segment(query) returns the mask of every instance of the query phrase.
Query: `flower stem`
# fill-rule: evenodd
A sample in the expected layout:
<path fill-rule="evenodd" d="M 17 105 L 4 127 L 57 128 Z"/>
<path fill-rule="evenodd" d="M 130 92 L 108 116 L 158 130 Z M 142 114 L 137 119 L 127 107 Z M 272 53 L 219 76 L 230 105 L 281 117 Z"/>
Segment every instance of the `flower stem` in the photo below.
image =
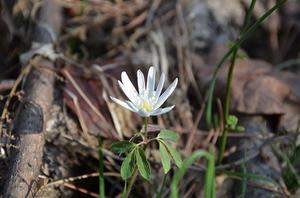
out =
<path fill-rule="evenodd" d="M 156 198 L 161 198 L 162 192 L 163 192 L 163 188 L 165 184 L 167 176 L 167 174 L 164 174 L 163 180 L 161 184 L 160 188 L 157 194 Z"/>
<path fill-rule="evenodd" d="M 146 142 L 147 145 L 148 136 L 147 138 L 148 133 L 147 135 L 148 131 L 148 117 L 145 117 L 144 120 L 144 129 L 145 136 L 144 139 L 145 137 L 144 141 Z"/>
<path fill-rule="evenodd" d="M 131 191 L 134 183 L 137 177 L 138 171 L 137 167 L 135 167 L 133 175 L 130 180 L 127 191 L 126 196 L 126 198 L 128 198 Z"/>
<path fill-rule="evenodd" d="M 135 183 L 137 177 L 138 171 L 137 166 L 136 168 L 135 166 L 133 175 L 130 179 L 129 186 L 128 184 L 128 189 L 126 194 L 126 198 L 128 198 L 131 191 L 134 183 Z M 148 128 L 148 117 L 145 117 L 144 120 L 144 135 L 142 136 L 143 138 L 143 142 L 145 142 L 144 147 L 142 148 L 146 149 L 146 146 L 148 142 L 148 136 L 147 138 Z"/>

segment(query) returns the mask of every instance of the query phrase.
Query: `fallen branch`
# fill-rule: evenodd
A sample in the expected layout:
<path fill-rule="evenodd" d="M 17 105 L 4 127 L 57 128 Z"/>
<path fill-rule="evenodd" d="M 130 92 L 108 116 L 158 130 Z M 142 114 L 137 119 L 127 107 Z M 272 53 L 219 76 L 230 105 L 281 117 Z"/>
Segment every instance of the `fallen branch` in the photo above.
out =
<path fill-rule="evenodd" d="M 3 191 L 3 197 L 33 197 L 36 189 L 36 184 L 42 162 L 44 139 L 44 135 L 43 133 L 49 110 L 53 101 L 54 82 L 55 74 L 40 67 L 54 68 L 53 62 L 38 54 L 28 63 L 32 66 L 29 73 L 25 78 L 26 78 L 23 89 L 25 93 L 18 108 L 13 124 L 13 133 L 16 138 L 14 143 L 18 148 L 11 151 L 13 153 L 10 157 L 10 166 Z M 47 0 L 43 2 L 34 35 L 35 42 L 38 42 L 42 45 L 51 43 L 54 41 L 53 34 L 59 32 L 60 26 L 60 9 L 55 3 L 55 1 Z"/>

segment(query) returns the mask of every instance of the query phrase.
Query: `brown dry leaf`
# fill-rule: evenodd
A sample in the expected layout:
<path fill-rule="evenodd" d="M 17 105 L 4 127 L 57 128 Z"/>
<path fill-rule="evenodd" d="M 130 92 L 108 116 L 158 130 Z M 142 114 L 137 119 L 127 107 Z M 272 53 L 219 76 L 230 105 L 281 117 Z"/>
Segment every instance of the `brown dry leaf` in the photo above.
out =
<path fill-rule="evenodd" d="M 232 86 L 232 92 L 231 111 L 248 114 L 271 115 L 278 115 L 280 118 L 279 126 L 287 130 L 295 130 L 300 117 L 300 89 L 298 85 L 300 84 L 300 76 L 294 73 L 279 71 L 275 70 L 271 65 L 263 61 L 246 59 L 242 60 L 237 60 L 234 72 L 234 76 Z M 226 88 L 226 84 L 228 65 L 220 70 L 215 91 L 217 96 L 224 98 Z M 213 68 L 201 68 L 198 77 L 200 83 L 200 87 L 207 87 L 213 71 Z"/>
<path fill-rule="evenodd" d="M 284 114 L 283 104 L 283 100 L 289 95 L 290 90 L 288 86 L 283 82 L 279 80 L 275 77 L 271 75 L 269 69 L 262 64 L 253 62 L 247 61 L 237 61 L 238 66 L 235 71 L 235 77 L 233 81 L 232 102 L 232 106 L 233 110 L 249 114 Z M 224 76 L 226 80 L 226 76 Z"/>
<path fill-rule="evenodd" d="M 279 79 L 283 81 L 287 84 L 291 91 L 289 95 L 289 97 L 285 98 L 283 105 L 284 107 L 285 114 L 281 117 L 280 121 L 279 126 L 290 131 L 296 131 L 300 120 L 300 75 L 299 73 L 281 72 L 279 71 L 275 73 L 275 76 Z"/>
<path fill-rule="evenodd" d="M 123 131 L 132 131 L 135 127 L 134 123 L 128 120 L 138 120 L 136 119 L 131 119 L 133 114 L 118 107 L 109 100 L 108 95 L 114 92 L 115 83 L 111 82 L 111 79 L 104 78 L 100 78 L 98 73 L 87 72 L 82 69 L 76 69 L 73 67 L 66 67 L 63 72 L 66 78 L 66 83 L 64 91 L 64 99 L 67 105 L 77 116 L 81 125 L 81 128 L 94 136 L 101 135 L 102 137 L 116 139 L 122 139 L 123 135 L 127 133 Z M 78 106 L 74 102 L 74 98 L 78 101 Z M 106 79 L 105 83 L 101 82 Z M 106 92 L 108 88 L 110 92 Z M 120 94 L 115 94 L 116 96 Z M 111 87 L 104 87 L 109 86 Z"/>

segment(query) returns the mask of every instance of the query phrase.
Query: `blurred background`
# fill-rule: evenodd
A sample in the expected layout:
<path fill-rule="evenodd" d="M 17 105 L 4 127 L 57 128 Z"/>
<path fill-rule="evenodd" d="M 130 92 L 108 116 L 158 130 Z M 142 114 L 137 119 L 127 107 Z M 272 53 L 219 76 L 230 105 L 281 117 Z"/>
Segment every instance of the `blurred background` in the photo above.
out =
<path fill-rule="evenodd" d="M 0 94 L 1 124 L 0 187 L 7 198 L 13 191 L 21 197 L 22 191 L 36 197 L 98 197 L 98 138 L 103 142 L 106 197 L 121 197 L 123 182 L 119 175 L 121 157 L 109 151 L 109 145 L 114 141 L 128 139 L 142 128 L 143 122 L 141 118 L 112 102 L 109 97 L 125 98 L 117 84 L 122 71 L 126 71 L 136 86 L 136 72 L 139 68 L 145 73 L 151 65 L 157 67 L 157 75 L 163 72 L 167 75 L 165 88 L 178 76 L 179 84 L 167 103 L 177 105 L 169 114 L 151 118 L 150 123 L 161 128 L 170 128 L 181 135 L 177 147 L 184 159 L 197 149 L 207 149 L 211 143 L 218 149 L 218 138 L 224 129 L 223 109 L 229 60 L 222 67 L 218 74 L 213 103 L 213 124 L 209 128 L 205 123 L 205 112 L 208 87 L 216 66 L 239 38 L 251 0 L 69 0 L 0 0 Z M 300 3 L 296 0 L 288 0 L 262 23 L 240 46 L 233 76 L 230 111 L 239 118 L 239 125 L 243 127 L 243 132 L 230 131 L 223 164 L 217 166 L 216 188 L 218 197 L 300 197 L 300 171 L 298 139 L 300 114 L 300 75 L 299 71 L 300 31 Z M 156 144 L 152 144 L 149 152 L 152 170 L 152 182 L 148 183 L 139 178 L 132 192 L 132 197 L 151 197 L 161 184 L 164 177 Z M 205 161 L 200 159 L 192 167 L 181 182 L 179 197 L 203 197 L 203 181 Z M 260 0 L 255 3 L 250 22 L 254 23 L 279 1 L 273 0 Z M 166 179 L 161 197 L 170 197 L 170 182 L 175 170 L 175 166 Z M 18 182 L 30 181 L 35 178 L 32 192 Z M 14 179 L 18 172 L 24 173 L 23 180 Z M 246 189 L 242 184 L 246 179 Z M 34 165 L 27 167 L 29 162 Z"/>

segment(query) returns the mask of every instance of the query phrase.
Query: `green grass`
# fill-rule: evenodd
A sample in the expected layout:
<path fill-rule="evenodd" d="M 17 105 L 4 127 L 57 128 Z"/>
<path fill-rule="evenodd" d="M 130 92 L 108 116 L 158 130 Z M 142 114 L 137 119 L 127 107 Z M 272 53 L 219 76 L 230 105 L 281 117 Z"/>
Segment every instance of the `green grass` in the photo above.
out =
<path fill-rule="evenodd" d="M 293 140 L 289 153 L 287 150 L 286 152 L 282 151 L 279 147 L 281 145 L 275 146 L 274 145 L 273 149 L 277 155 L 278 156 L 285 162 L 286 166 L 283 170 L 283 178 L 287 187 L 289 191 L 293 192 L 300 187 L 300 177 L 299 173 L 295 167 L 299 167 L 300 163 L 300 156 L 299 149 L 296 144 L 297 138 L 298 135 L 295 135 L 294 142 Z"/>
<path fill-rule="evenodd" d="M 105 198 L 105 190 L 104 173 L 104 157 L 102 149 L 102 141 L 101 137 L 98 137 L 98 149 L 99 165 L 99 198 Z"/>
<path fill-rule="evenodd" d="M 181 180 L 188 169 L 193 163 L 196 159 L 204 157 L 208 160 L 206 173 L 205 177 L 204 196 L 204 197 L 209 198 L 214 198 L 216 197 L 215 188 L 215 164 L 213 147 L 211 147 L 209 152 L 208 152 L 204 150 L 198 150 L 192 153 L 183 163 L 181 167 L 175 174 L 172 180 L 171 187 L 171 197 L 174 198 L 178 198 L 178 186 Z"/>
<path fill-rule="evenodd" d="M 250 17 L 254 7 L 256 1 L 252 0 L 249 8 L 247 13 L 245 25 L 244 25 L 239 36 L 232 46 L 228 51 L 222 58 L 217 65 L 212 78 L 210 82 L 208 93 L 207 103 L 206 108 L 206 123 L 208 128 L 212 127 L 211 126 L 212 116 L 212 107 L 214 91 L 217 75 L 221 68 L 229 57 L 231 57 L 231 64 L 229 68 L 228 76 L 227 81 L 226 96 L 224 110 L 225 108 L 224 115 L 225 123 L 229 114 L 230 104 L 231 86 L 234 68 L 236 57 L 237 59 L 237 52 L 240 46 L 253 32 L 257 30 L 257 29 L 262 23 L 264 21 L 275 11 L 279 9 L 287 0 L 282 0 L 278 1 L 275 5 L 263 14 L 253 25 L 249 25 L 250 23 Z M 219 154 L 218 163 L 221 164 L 226 146 L 227 140 L 227 131 L 226 128 L 222 135 Z"/>

